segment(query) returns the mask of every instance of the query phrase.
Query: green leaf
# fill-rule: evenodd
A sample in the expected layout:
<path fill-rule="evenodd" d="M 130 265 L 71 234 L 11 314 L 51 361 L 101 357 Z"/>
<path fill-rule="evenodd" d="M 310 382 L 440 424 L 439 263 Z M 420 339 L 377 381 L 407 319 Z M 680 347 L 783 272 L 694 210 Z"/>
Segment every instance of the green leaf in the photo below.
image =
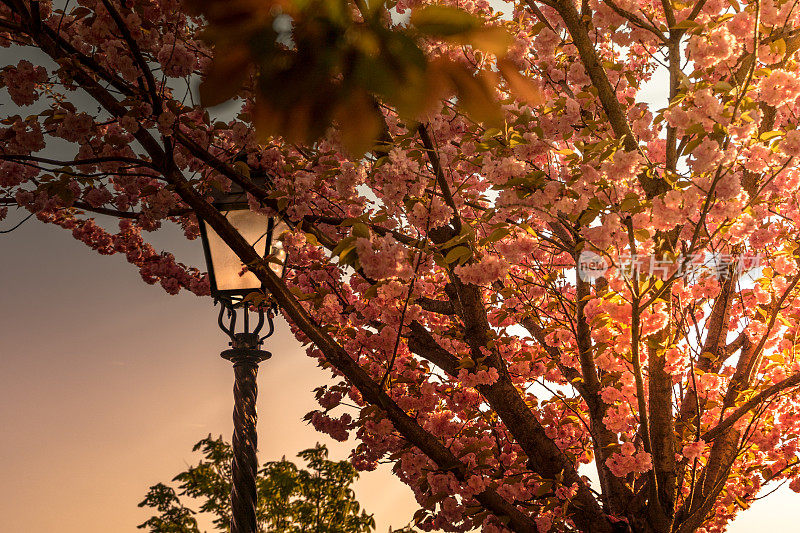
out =
<path fill-rule="evenodd" d="M 465 44 L 469 44 L 475 48 L 479 49 L 498 56 L 504 55 L 508 50 L 514 41 L 510 33 L 500 26 L 487 26 L 469 32 L 463 40 Z"/>
<path fill-rule="evenodd" d="M 588 226 L 596 218 L 599 213 L 593 209 L 588 209 L 583 213 L 582 213 L 577 222 L 582 226 Z"/>
<path fill-rule="evenodd" d="M 774 138 L 778 137 L 783 136 L 783 132 L 778 130 L 773 130 L 771 131 L 765 132 L 760 135 L 759 138 L 762 141 L 768 141 Z"/>
<path fill-rule="evenodd" d="M 552 482 L 542 482 L 537 488 L 534 493 L 535 496 L 539 497 L 543 496 L 548 493 L 552 490 Z"/>
<path fill-rule="evenodd" d="M 452 7 L 435 5 L 413 10 L 410 19 L 410 23 L 423 33 L 431 36 L 446 37 L 466 33 L 481 27 L 482 23 L 480 19 L 460 9 Z"/>
<path fill-rule="evenodd" d="M 729 83 L 724 81 L 720 81 L 716 83 L 715 83 L 713 87 L 715 91 L 719 92 L 723 92 L 725 93 L 730 92 L 733 88 L 733 86 Z"/>
<path fill-rule="evenodd" d="M 702 25 L 694 20 L 684 20 L 674 25 L 669 29 L 693 29 Z"/>
<path fill-rule="evenodd" d="M 250 169 L 246 162 L 242 161 L 237 161 L 233 163 L 233 167 L 242 175 L 249 179 L 251 176 Z"/>
<path fill-rule="evenodd" d="M 474 360 L 473 360 L 469 357 L 465 357 L 461 359 L 460 358 L 457 368 L 462 369 L 460 368 L 469 369 L 474 368 L 476 365 Z"/>
<path fill-rule="evenodd" d="M 354 245 L 350 247 L 346 248 L 339 254 L 339 260 L 340 264 L 345 265 L 351 265 L 355 263 L 358 258 L 357 252 Z"/>
<path fill-rule="evenodd" d="M 457 261 L 461 262 L 472 255 L 472 252 L 470 248 L 466 246 L 457 246 L 448 252 L 445 258 L 445 262 L 448 264 L 452 264 Z"/>
<path fill-rule="evenodd" d="M 621 212 L 629 212 L 636 208 L 640 206 L 640 201 L 639 197 L 635 194 L 628 194 L 623 200 L 620 204 L 619 208 Z"/>
<path fill-rule="evenodd" d="M 355 243 L 356 237 L 351 235 L 351 236 L 345 238 L 341 241 L 339 243 L 332 251 L 332 255 L 338 256 L 350 248 L 354 247 Z"/>
<path fill-rule="evenodd" d="M 352 225 L 352 236 L 359 238 L 370 238 L 370 231 L 368 226 L 363 223 L 359 222 Z"/>
<path fill-rule="evenodd" d="M 495 229 L 486 239 L 487 242 L 495 242 L 499 241 L 505 237 L 510 234 L 510 230 L 504 227 L 500 227 Z"/>

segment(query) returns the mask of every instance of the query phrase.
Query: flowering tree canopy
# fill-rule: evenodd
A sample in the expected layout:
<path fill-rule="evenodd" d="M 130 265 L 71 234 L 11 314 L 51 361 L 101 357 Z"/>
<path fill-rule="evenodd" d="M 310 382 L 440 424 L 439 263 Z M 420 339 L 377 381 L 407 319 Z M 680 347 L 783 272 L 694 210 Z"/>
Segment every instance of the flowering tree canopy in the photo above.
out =
<path fill-rule="evenodd" d="M 177 0 L 81 0 L 56 7 L 45 1 L 1 0 L 0 44 L 30 58 L 0 68 L 0 81 L 17 107 L 4 106 L 0 136 L 0 220 L 15 205 L 67 230 L 100 254 L 123 253 L 147 282 L 207 295 L 207 277 L 148 244 L 144 236 L 170 220 L 195 239 L 200 218 L 207 222 L 265 284 L 307 351 L 338 378 L 318 390 L 319 410 L 308 415 L 315 427 L 337 439 L 358 438 L 351 461 L 364 471 L 387 459 L 418 500 L 417 527 L 428 530 L 647 532 L 720 531 L 766 487 L 784 482 L 800 492 L 800 434 L 798 337 L 800 310 L 798 231 L 800 48 L 800 6 L 789 0 L 706 1 L 549 0 L 457 2 L 330 0 L 247 0 L 181 3 Z M 290 259 L 285 278 L 280 280 L 210 202 L 213 191 L 237 184 L 249 193 L 251 209 L 281 215 L 293 229 L 283 237 Z M 645 101 L 642 89 L 664 72 L 669 96 L 660 102 Z M 205 110 L 196 95 L 209 105 L 233 99 L 227 107 Z M 98 219 L 119 218 L 118 231 Z"/>

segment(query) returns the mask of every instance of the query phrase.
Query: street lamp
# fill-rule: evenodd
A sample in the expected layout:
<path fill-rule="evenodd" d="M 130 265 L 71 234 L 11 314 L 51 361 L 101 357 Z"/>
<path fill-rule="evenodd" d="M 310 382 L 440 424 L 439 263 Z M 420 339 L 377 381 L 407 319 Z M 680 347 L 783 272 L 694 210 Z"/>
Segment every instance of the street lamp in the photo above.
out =
<path fill-rule="evenodd" d="M 221 356 L 233 363 L 235 377 L 233 422 L 234 420 L 231 501 L 231 533 L 257 533 L 256 513 L 257 497 L 256 479 L 258 466 L 256 455 L 257 445 L 256 421 L 257 377 L 258 364 L 272 356 L 269 352 L 260 349 L 263 341 L 275 331 L 272 317 L 277 307 L 272 302 L 267 305 L 246 300 L 251 293 L 266 293 L 263 284 L 254 273 L 246 269 L 239 258 L 213 229 L 201 220 L 200 232 L 210 278 L 211 294 L 220 305 L 219 326 L 230 338 L 230 349 L 222 351 Z M 268 263 L 273 272 L 282 277 L 286 262 L 286 254 L 279 236 L 289 227 L 282 220 L 253 211 L 249 208 L 244 191 L 234 186 L 230 192 L 216 195 L 213 204 L 242 236 Z M 241 312 L 243 319 L 243 331 L 236 332 L 237 316 Z M 251 311 L 256 313 L 257 321 L 251 331 Z M 266 312 L 268 327 L 266 334 L 261 335 Z"/>

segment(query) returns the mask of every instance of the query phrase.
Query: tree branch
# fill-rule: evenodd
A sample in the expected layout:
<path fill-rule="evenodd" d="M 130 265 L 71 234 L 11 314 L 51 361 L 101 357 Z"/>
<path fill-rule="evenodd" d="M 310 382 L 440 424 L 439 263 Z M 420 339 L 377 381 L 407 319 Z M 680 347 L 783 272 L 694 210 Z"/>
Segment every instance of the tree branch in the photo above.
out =
<path fill-rule="evenodd" d="M 650 32 L 663 42 L 666 43 L 668 39 L 653 24 L 636 16 L 635 14 L 621 8 L 612 0 L 601 0 L 607 5 L 616 13 L 632 23 L 633 25 L 646 30 Z"/>
<path fill-rule="evenodd" d="M 732 426 L 746 414 L 758 406 L 767 399 L 784 390 L 794 386 L 800 385 L 800 373 L 791 376 L 765 389 L 758 393 L 729 414 L 723 421 L 719 423 L 713 428 L 705 432 L 700 438 L 707 442 L 711 442 L 726 432 Z"/>
<path fill-rule="evenodd" d="M 424 124 L 418 125 L 418 132 L 434 172 L 437 181 L 442 191 L 443 198 L 447 204 L 453 210 L 453 216 L 451 219 L 451 223 L 456 234 L 461 233 L 461 222 L 459 212 L 453 197 L 436 150 Z"/>
<path fill-rule="evenodd" d="M 156 115 L 161 115 L 163 110 L 161 99 L 158 94 L 158 90 L 151 70 L 143 56 L 139 47 L 132 35 L 129 28 L 116 9 L 108 0 L 102 0 L 103 4 L 114 21 L 117 27 L 120 31 L 146 81 L 152 104 Z"/>

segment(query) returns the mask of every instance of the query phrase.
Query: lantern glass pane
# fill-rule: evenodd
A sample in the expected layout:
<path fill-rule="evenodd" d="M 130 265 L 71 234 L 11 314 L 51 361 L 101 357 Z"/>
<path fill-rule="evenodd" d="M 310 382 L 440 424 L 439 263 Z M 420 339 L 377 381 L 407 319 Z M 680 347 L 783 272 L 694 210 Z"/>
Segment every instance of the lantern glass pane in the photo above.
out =
<path fill-rule="evenodd" d="M 287 255 L 284 247 L 283 238 L 283 234 L 289 230 L 288 225 L 282 220 L 276 219 L 272 235 L 273 235 L 269 266 L 277 276 L 282 277 L 285 265 Z"/>
<path fill-rule="evenodd" d="M 240 259 L 210 226 L 206 226 L 208 237 L 208 245 L 218 291 L 244 291 L 261 289 L 262 282 L 250 271 L 243 272 L 244 266 Z M 268 237 L 268 229 L 269 217 L 263 214 L 257 213 L 247 209 L 239 209 L 222 213 L 247 242 L 252 245 L 259 256 L 264 258 Z"/>

